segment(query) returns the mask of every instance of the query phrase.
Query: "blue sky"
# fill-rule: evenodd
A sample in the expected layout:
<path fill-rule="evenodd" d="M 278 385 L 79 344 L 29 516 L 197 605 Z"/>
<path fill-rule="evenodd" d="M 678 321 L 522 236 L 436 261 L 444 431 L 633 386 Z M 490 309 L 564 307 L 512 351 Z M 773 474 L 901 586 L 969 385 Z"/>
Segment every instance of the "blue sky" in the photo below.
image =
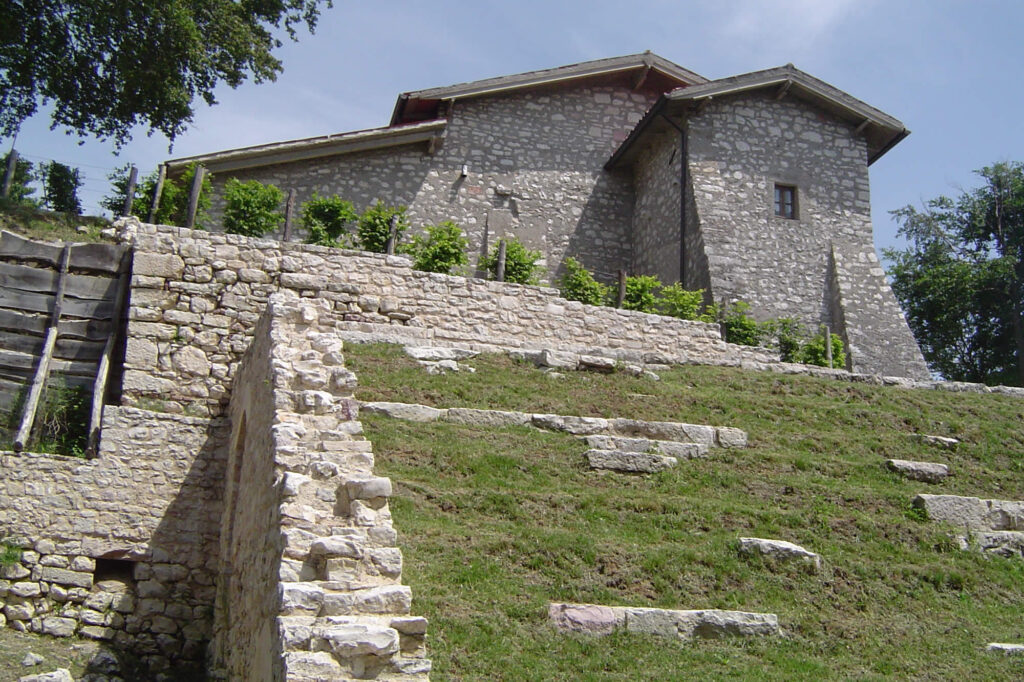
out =
<path fill-rule="evenodd" d="M 106 173 L 130 160 L 147 173 L 164 159 L 242 146 L 386 125 L 398 93 L 402 92 L 649 50 L 711 79 L 791 63 L 902 120 L 913 133 L 871 167 L 873 217 L 879 247 L 896 244 L 895 227 L 888 214 L 891 209 L 976 185 L 973 171 L 996 161 L 1024 160 L 1024 89 L 1020 85 L 1024 56 L 1020 32 L 1024 24 L 1024 3 L 1016 0 L 956 2 L 945 0 L 799 0 L 583 1 L 391 0 L 379 3 L 338 1 L 323 14 L 316 34 L 285 45 L 279 53 L 286 69 L 276 82 L 218 90 L 219 105 L 211 108 L 198 102 L 194 125 L 168 150 L 168 140 L 139 131 L 117 157 L 112 146 L 51 131 L 44 112 L 25 123 L 17 141 L 18 151 L 34 162 L 52 159 L 80 167 L 87 181 L 81 196 L 87 212 L 98 212 L 96 203 L 107 190 Z M 0 139 L 4 151 L 12 143 Z"/>

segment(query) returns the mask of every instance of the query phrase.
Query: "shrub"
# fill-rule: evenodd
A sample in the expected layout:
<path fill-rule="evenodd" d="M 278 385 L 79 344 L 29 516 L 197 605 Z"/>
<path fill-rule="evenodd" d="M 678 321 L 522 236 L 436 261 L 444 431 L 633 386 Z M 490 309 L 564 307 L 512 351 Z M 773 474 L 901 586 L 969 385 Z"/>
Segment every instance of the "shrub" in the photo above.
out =
<path fill-rule="evenodd" d="M 466 253 L 468 242 L 459 226 L 452 221 L 444 221 L 439 224 L 425 226 L 425 234 L 416 235 L 409 250 L 414 257 L 413 268 L 422 271 L 449 274 L 453 268 L 464 266 L 469 262 Z"/>
<path fill-rule="evenodd" d="M 349 233 L 351 227 L 359 217 L 352 203 L 337 196 L 322 197 L 315 193 L 312 198 L 303 204 L 300 221 L 307 234 L 306 243 L 345 248 L 352 245 Z"/>
<path fill-rule="evenodd" d="M 671 285 L 665 286 L 659 292 L 658 308 L 660 313 L 666 315 L 686 320 L 695 320 L 705 322 L 715 322 L 716 316 L 713 307 L 705 306 L 704 301 L 704 290 L 700 289 L 692 291 L 684 289 L 680 283 L 676 282 Z"/>
<path fill-rule="evenodd" d="M 657 277 L 645 275 L 627 276 L 625 284 L 625 296 L 622 308 L 629 310 L 635 310 L 648 313 L 658 313 L 657 293 L 663 285 Z"/>
<path fill-rule="evenodd" d="M 50 210 L 78 215 L 81 213 L 81 204 L 77 194 L 82 182 L 79 170 L 53 160 L 41 167 L 41 176 L 44 186 L 43 203 Z"/>
<path fill-rule="evenodd" d="M 565 272 L 558 282 L 561 294 L 566 299 L 592 305 L 601 305 L 607 302 L 611 288 L 595 280 L 592 274 L 577 261 L 570 256 L 564 260 Z"/>
<path fill-rule="evenodd" d="M 748 315 L 750 307 L 746 302 L 737 301 L 726 306 L 722 313 L 721 323 L 724 329 L 725 339 L 728 343 L 753 346 L 757 346 L 762 343 L 764 336 L 764 328 Z"/>
<path fill-rule="evenodd" d="M 801 350 L 807 338 L 807 332 L 803 325 L 793 318 L 778 318 L 762 323 L 762 342 L 768 343 L 779 350 L 781 361 L 786 362 L 801 362 Z"/>
<path fill-rule="evenodd" d="M 541 258 L 540 251 L 529 250 L 516 238 L 506 240 L 506 252 L 504 282 L 527 284 L 537 284 L 543 268 L 535 262 Z M 498 246 L 496 245 L 489 255 L 482 258 L 480 264 L 481 268 L 488 272 L 490 279 L 497 279 L 498 255 Z"/>
<path fill-rule="evenodd" d="M 193 163 L 188 166 L 178 179 L 165 178 L 158 206 L 152 221 L 158 224 L 183 226 L 186 222 L 190 191 L 198 164 Z M 158 177 L 158 171 L 154 171 L 137 183 L 136 196 L 132 205 L 132 214 L 147 220 L 155 191 Z M 112 180 L 112 194 L 105 198 L 100 204 L 117 215 L 122 210 L 127 184 L 124 170 L 119 169 L 107 177 Z M 212 185 L 212 175 L 208 173 L 204 176 L 200 191 L 194 225 L 197 229 L 203 229 L 209 220 L 208 211 L 211 205 Z"/>
<path fill-rule="evenodd" d="M 826 348 L 824 334 L 816 334 L 804 345 L 799 354 L 799 361 L 809 365 L 828 366 L 825 352 Z M 840 336 L 833 333 L 830 338 L 832 353 L 832 368 L 845 368 L 846 361 L 843 343 Z"/>
<path fill-rule="evenodd" d="M 358 244 L 362 250 L 380 253 L 385 253 L 387 249 L 387 243 L 390 236 L 392 219 L 395 219 L 395 245 L 396 251 L 402 235 L 409 225 L 405 215 L 406 207 L 402 206 L 396 207 L 386 206 L 383 202 L 378 200 L 373 206 L 367 208 L 358 219 L 357 230 Z"/>
<path fill-rule="evenodd" d="M 253 237 L 260 237 L 276 230 L 280 227 L 284 217 L 278 210 L 284 195 L 275 185 L 266 185 L 256 180 L 243 182 L 231 177 L 226 183 L 224 193 L 225 205 L 223 223 L 225 232 Z"/>

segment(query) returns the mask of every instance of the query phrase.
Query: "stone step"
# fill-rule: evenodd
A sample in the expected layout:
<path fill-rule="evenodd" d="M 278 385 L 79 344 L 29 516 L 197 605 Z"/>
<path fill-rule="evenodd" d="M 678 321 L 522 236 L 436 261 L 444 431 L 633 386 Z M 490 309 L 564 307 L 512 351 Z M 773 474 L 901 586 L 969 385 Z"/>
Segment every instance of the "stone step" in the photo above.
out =
<path fill-rule="evenodd" d="M 1024 557 L 1024 531 L 974 531 L 971 535 L 971 539 L 980 550 L 1006 557 Z M 967 542 L 968 548 L 970 547 L 970 542 Z"/>
<path fill-rule="evenodd" d="M 598 469 L 637 473 L 655 473 L 673 467 L 677 464 L 677 458 L 652 453 L 618 450 L 589 449 L 585 454 L 591 468 Z"/>
<path fill-rule="evenodd" d="M 684 443 L 675 441 L 655 440 L 639 437 L 634 437 L 599 435 L 591 435 L 582 437 L 590 448 L 602 450 L 616 450 L 643 453 L 654 453 L 681 459 L 687 459 L 703 457 L 707 455 L 709 448 L 706 444 L 690 443 Z"/>
<path fill-rule="evenodd" d="M 1024 644 L 1012 643 L 989 643 L 986 647 L 986 651 L 1007 655 L 1024 656 Z"/>
<path fill-rule="evenodd" d="M 716 610 L 672 610 L 652 608 L 616 607 L 588 604 L 550 603 L 548 616 L 559 630 L 598 635 L 606 635 L 618 630 L 690 640 L 696 638 L 719 638 L 733 636 L 759 636 L 778 635 L 780 631 L 777 614 Z"/>
<path fill-rule="evenodd" d="M 411 608 L 411 590 L 408 586 L 397 584 L 340 592 L 324 592 L 321 613 L 328 616 L 340 616 L 358 614 L 374 614 L 407 615 Z"/>
<path fill-rule="evenodd" d="M 531 425 L 537 428 L 567 433 L 578 436 L 605 435 L 698 444 L 706 447 L 745 448 L 748 440 L 746 432 L 736 428 L 662 421 L 650 421 L 631 419 L 590 417 L 463 408 L 435 408 L 423 405 L 391 402 L 363 402 L 360 408 L 366 412 L 410 421 L 423 422 L 443 421 L 474 426 L 496 427 L 514 425 Z"/>
<path fill-rule="evenodd" d="M 912 480 L 930 483 L 938 483 L 949 476 L 949 468 L 946 464 L 895 459 L 888 459 L 885 466 L 890 470 Z"/>
<path fill-rule="evenodd" d="M 924 444 L 950 450 L 955 450 L 961 442 L 955 438 L 924 434 L 913 434 L 914 437 Z"/>
<path fill-rule="evenodd" d="M 1024 531 L 1024 501 L 1014 501 L 947 495 L 920 494 L 912 500 L 914 507 L 925 511 L 931 520 L 949 523 L 972 530 L 989 531 Z"/>
<path fill-rule="evenodd" d="M 771 539 L 745 537 L 741 537 L 739 549 L 741 554 L 759 554 L 775 560 L 800 562 L 806 565 L 815 573 L 821 572 L 821 556 L 791 542 Z"/>

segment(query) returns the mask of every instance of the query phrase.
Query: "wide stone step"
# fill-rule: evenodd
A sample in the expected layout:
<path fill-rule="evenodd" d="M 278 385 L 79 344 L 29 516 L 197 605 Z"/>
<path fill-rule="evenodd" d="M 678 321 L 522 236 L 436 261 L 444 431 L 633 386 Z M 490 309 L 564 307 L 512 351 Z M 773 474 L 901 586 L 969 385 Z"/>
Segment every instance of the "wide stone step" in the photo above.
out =
<path fill-rule="evenodd" d="M 1024 531 L 1024 501 L 1013 501 L 946 495 L 919 494 L 913 501 L 914 507 L 925 511 L 931 520 L 950 523 L 973 530 L 988 531 Z"/>
<path fill-rule="evenodd" d="M 672 610 L 652 608 L 614 607 L 590 604 L 550 603 L 549 617 L 559 630 L 598 635 L 606 635 L 618 630 L 690 640 L 696 638 L 720 638 L 734 636 L 761 636 L 778 635 L 780 631 L 777 615 L 768 613 L 756 613 L 720 610 Z"/>
<path fill-rule="evenodd" d="M 745 448 L 748 440 L 746 432 L 736 428 L 662 421 L 652 421 L 618 418 L 606 418 L 465 408 L 435 408 L 423 405 L 391 402 L 363 402 L 359 408 L 366 412 L 411 421 L 424 422 L 443 421 L 473 426 L 496 427 L 515 425 L 527 425 L 546 430 L 557 431 L 579 436 L 604 435 L 697 444 L 704 447 Z"/>
<path fill-rule="evenodd" d="M 887 468 L 892 471 L 912 480 L 930 483 L 938 483 L 949 476 L 949 467 L 945 464 L 929 462 L 923 462 L 895 459 L 888 459 L 886 463 Z"/>
<path fill-rule="evenodd" d="M 641 453 L 653 453 L 683 459 L 705 457 L 709 450 L 709 446 L 705 444 L 679 442 L 675 441 L 655 440 L 638 437 L 612 436 L 606 435 L 592 435 L 582 437 L 590 448 L 602 450 L 616 450 Z"/>
<path fill-rule="evenodd" d="M 598 469 L 637 473 L 656 473 L 675 466 L 677 462 L 677 458 L 652 453 L 618 450 L 589 449 L 585 454 L 591 468 Z"/>
<path fill-rule="evenodd" d="M 821 568 L 821 557 L 816 553 L 810 551 L 801 546 L 787 541 L 759 538 L 741 537 L 739 549 L 741 554 L 758 554 L 769 558 L 773 560 L 798 562 L 806 565 L 812 572 L 817 573 Z"/>

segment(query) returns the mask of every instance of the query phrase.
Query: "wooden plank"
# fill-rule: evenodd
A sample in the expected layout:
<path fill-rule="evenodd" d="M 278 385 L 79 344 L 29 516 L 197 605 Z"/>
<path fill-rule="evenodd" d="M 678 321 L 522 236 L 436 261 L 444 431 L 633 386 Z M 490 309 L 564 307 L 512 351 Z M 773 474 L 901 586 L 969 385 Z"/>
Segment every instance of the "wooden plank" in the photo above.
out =
<path fill-rule="evenodd" d="M 36 357 L 32 355 L 11 351 L 4 349 L 0 349 L 0 372 L 7 376 L 18 376 L 22 375 L 31 376 L 33 370 L 36 365 Z M 51 369 L 53 373 L 87 377 L 91 380 L 95 377 L 96 367 L 96 362 L 86 362 L 55 359 L 51 363 Z"/>
<path fill-rule="evenodd" d="M 111 322 L 106 320 L 71 319 L 61 319 L 58 329 L 58 338 L 78 339 L 94 341 L 105 341 L 111 329 Z M 48 319 L 45 315 L 26 313 L 18 311 L 0 308 L 0 330 L 7 330 L 41 337 L 45 335 Z"/>
<path fill-rule="evenodd" d="M 55 267 L 59 264 L 63 245 L 30 240 L 13 233 L 3 230 L 0 234 L 0 259 L 8 259 L 37 262 Z M 116 274 L 119 266 L 121 257 L 127 247 L 119 245 L 90 243 L 86 244 L 73 244 L 69 267 L 74 270 L 98 271 Z"/>
<path fill-rule="evenodd" d="M 52 270 L 17 264 L 0 262 L 0 287 L 36 293 L 53 293 L 56 289 L 57 273 Z M 69 274 L 64 295 L 81 299 L 94 299 L 99 300 L 112 298 L 116 291 L 117 282 L 116 278 L 88 275 Z"/>
<path fill-rule="evenodd" d="M 57 338 L 57 328 L 60 318 L 64 295 L 64 290 L 71 252 L 71 247 L 67 244 L 62 251 L 59 267 L 60 278 L 54 300 L 52 320 L 46 335 L 41 356 L 31 383 L 24 410 L 21 416 L 20 425 L 13 444 L 13 449 L 17 452 L 22 451 L 28 442 L 37 411 L 40 398 L 48 377 L 54 348 Z"/>
<path fill-rule="evenodd" d="M 12 258 L 22 260 L 33 260 L 54 266 L 58 264 L 62 249 L 61 245 L 32 241 L 3 229 L 0 233 L 0 258 Z"/>
<path fill-rule="evenodd" d="M 117 274 L 123 254 L 126 250 L 125 246 L 98 243 L 72 244 L 70 263 L 69 267 L 73 270 L 82 270 Z"/>
<path fill-rule="evenodd" d="M 53 295 L 29 293 L 16 290 L 0 288 L 0 308 L 5 308 L 23 311 L 53 314 L 55 298 Z M 109 300 L 104 301 L 81 299 L 68 299 L 64 304 L 64 314 L 78 318 L 99 319 L 110 319 L 112 314 L 113 302 Z"/>
<path fill-rule="evenodd" d="M 96 362 L 101 358 L 106 341 L 88 341 L 79 339 L 61 338 L 58 333 L 53 353 L 53 357 L 61 359 Z M 45 337 L 20 334 L 13 332 L 0 330 L 0 347 L 16 352 L 37 355 L 41 352 L 45 341 Z"/>
<path fill-rule="evenodd" d="M 98 452 L 101 421 L 107 383 L 109 377 L 113 351 L 115 347 L 118 334 L 116 327 L 114 332 L 109 335 L 102 351 L 92 392 L 92 400 L 90 420 L 86 450 L 89 456 L 95 456 Z M 126 299 L 130 279 L 128 271 L 129 258 L 126 253 L 122 261 L 121 276 L 114 303 L 114 320 L 120 320 Z"/>
<path fill-rule="evenodd" d="M 0 412 L 5 413 L 9 413 L 13 407 L 15 407 L 19 401 L 19 395 L 25 388 L 27 384 L 23 382 L 10 381 L 0 376 Z"/>
<path fill-rule="evenodd" d="M 158 171 L 158 175 L 147 220 L 148 223 L 154 223 L 156 215 L 160 202 L 166 176 L 167 168 L 166 164 L 160 164 Z"/>

